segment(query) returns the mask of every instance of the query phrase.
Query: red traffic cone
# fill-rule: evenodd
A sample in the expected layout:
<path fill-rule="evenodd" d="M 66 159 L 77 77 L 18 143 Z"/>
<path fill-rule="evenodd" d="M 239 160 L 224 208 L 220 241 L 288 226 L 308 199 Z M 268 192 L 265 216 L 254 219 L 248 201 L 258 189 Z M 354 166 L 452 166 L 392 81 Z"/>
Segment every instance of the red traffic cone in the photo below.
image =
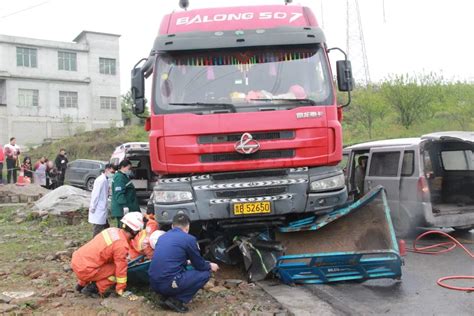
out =
<path fill-rule="evenodd" d="M 23 168 L 21 168 L 16 184 L 18 186 L 24 186 L 26 184 L 24 174 Z"/>
<path fill-rule="evenodd" d="M 406 243 L 405 240 L 401 239 L 398 241 L 400 256 L 402 256 L 402 257 L 407 255 Z"/>

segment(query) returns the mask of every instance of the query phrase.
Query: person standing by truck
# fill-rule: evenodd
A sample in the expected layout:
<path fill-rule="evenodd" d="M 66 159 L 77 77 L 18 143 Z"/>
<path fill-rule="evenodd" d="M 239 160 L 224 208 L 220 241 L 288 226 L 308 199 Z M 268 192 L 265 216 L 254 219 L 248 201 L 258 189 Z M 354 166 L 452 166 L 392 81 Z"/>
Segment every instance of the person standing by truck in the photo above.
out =
<path fill-rule="evenodd" d="M 91 193 L 91 200 L 90 202 L 88 219 L 89 223 L 93 224 L 93 237 L 94 237 L 109 226 L 107 219 L 108 212 L 107 205 L 109 193 L 109 183 L 108 179 L 112 177 L 114 173 L 114 167 L 110 164 L 106 164 L 103 172 L 94 182 L 93 189 Z"/>
<path fill-rule="evenodd" d="M 67 155 L 65 149 L 61 147 L 60 151 L 55 160 L 55 165 L 57 169 L 58 173 L 58 187 L 63 185 L 64 183 L 65 175 L 67 167 L 68 161 Z"/>
<path fill-rule="evenodd" d="M 112 184 L 112 198 L 111 213 L 112 217 L 116 219 L 118 227 L 120 227 L 120 221 L 123 216 L 129 212 L 140 212 L 140 208 L 138 202 L 134 185 L 130 179 L 132 163 L 127 159 L 125 159 L 119 163 L 119 171 L 115 173 Z"/>
<path fill-rule="evenodd" d="M 16 138 L 12 137 L 9 144 L 5 145 L 4 149 L 4 153 L 6 157 L 7 175 L 7 183 L 16 183 L 17 181 L 18 156 L 20 155 L 20 150 L 18 146 L 16 144 Z"/>

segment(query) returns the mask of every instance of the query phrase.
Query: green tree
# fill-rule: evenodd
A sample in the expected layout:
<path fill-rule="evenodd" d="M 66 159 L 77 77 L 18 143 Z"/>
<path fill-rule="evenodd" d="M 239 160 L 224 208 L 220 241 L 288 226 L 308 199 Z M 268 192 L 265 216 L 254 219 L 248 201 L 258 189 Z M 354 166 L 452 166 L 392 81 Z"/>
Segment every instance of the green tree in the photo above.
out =
<path fill-rule="evenodd" d="M 354 91 L 351 105 L 349 106 L 348 117 L 349 122 L 353 124 L 361 125 L 367 133 L 369 139 L 373 138 L 374 125 L 377 121 L 382 119 L 389 110 L 389 108 L 380 92 L 379 87 L 371 85 L 366 86 L 368 87 L 360 88 Z"/>
<path fill-rule="evenodd" d="M 121 104 L 122 118 L 124 122 L 124 125 L 130 125 L 133 115 L 133 102 L 131 94 L 131 91 L 126 92 L 128 93 L 122 95 L 121 98 Z"/>
<path fill-rule="evenodd" d="M 433 105 L 439 100 L 439 91 L 442 83 L 442 79 L 431 72 L 430 74 L 412 75 L 407 74 L 391 76 L 382 83 L 382 94 L 392 108 L 397 112 L 399 123 L 408 130 L 413 124 L 423 119 L 428 119 L 433 113 Z"/>
<path fill-rule="evenodd" d="M 445 85 L 439 107 L 440 111 L 440 115 L 442 115 L 444 119 L 448 118 L 455 122 L 463 130 L 469 130 L 471 125 L 474 121 L 474 85 L 463 82 L 458 82 Z"/>
<path fill-rule="evenodd" d="M 126 92 L 128 93 L 122 95 L 121 98 L 122 118 L 124 122 L 124 125 L 131 125 L 134 120 L 133 121 L 134 116 L 133 109 L 133 101 L 131 91 Z M 145 107 L 145 111 L 143 114 L 139 116 L 139 121 L 137 122 L 141 125 L 145 124 L 144 123 L 145 118 L 149 116 L 150 114 L 148 107 Z"/>

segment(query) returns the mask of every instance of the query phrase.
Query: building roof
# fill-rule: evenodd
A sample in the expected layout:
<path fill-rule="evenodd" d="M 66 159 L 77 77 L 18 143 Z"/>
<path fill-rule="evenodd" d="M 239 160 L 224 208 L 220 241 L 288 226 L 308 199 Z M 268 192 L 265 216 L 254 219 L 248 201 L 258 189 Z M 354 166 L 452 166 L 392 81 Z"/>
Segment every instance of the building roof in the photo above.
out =
<path fill-rule="evenodd" d="M 73 39 L 73 42 L 77 42 L 84 36 L 88 33 L 91 34 L 101 35 L 106 36 L 119 37 L 122 35 L 110 33 L 99 32 L 91 31 L 84 30 L 77 36 Z"/>

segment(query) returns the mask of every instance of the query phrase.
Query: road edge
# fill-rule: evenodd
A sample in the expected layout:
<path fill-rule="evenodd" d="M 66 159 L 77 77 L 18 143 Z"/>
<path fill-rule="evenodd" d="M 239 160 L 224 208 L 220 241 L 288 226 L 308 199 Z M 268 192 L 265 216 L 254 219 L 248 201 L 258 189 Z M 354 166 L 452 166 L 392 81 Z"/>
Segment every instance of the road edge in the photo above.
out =
<path fill-rule="evenodd" d="M 290 286 L 279 283 L 281 282 L 269 281 L 261 281 L 256 283 L 260 287 L 282 305 L 292 315 L 313 315 L 316 313 L 320 316 L 324 316 L 345 315 L 328 303 L 322 300 L 303 287 L 297 286 Z"/>

